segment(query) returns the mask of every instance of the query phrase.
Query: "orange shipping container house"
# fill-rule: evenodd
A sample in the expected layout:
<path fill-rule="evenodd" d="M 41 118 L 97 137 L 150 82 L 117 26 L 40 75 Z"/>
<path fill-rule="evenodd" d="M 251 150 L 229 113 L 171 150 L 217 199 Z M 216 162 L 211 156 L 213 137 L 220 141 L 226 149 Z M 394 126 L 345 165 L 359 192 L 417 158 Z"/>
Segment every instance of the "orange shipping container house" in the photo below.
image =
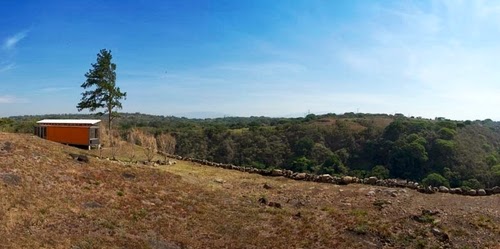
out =
<path fill-rule="evenodd" d="M 99 133 L 99 126 L 100 120 L 72 119 L 45 119 L 38 122 L 34 129 L 34 134 L 42 138 L 53 141 L 65 144 L 81 146 L 88 146 L 89 150 L 93 147 L 100 148 Z"/>

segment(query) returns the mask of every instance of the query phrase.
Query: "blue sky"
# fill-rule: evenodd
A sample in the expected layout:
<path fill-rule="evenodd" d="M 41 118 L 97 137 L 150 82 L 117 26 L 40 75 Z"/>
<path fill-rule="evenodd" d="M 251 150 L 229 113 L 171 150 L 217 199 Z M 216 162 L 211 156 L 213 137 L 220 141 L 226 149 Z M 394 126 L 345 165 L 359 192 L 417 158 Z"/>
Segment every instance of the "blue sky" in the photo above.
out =
<path fill-rule="evenodd" d="M 74 113 L 82 91 L 80 85 L 100 49 L 111 49 L 117 68 L 117 85 L 129 94 L 122 111 L 167 115 L 211 113 L 239 116 L 263 115 L 268 116 L 302 115 L 309 111 L 317 114 L 332 112 L 402 113 L 406 115 L 428 117 L 442 116 L 455 119 L 500 119 L 500 2 L 494 1 L 298 1 L 7 1 L 0 1 L 0 116 L 54 113 Z"/>

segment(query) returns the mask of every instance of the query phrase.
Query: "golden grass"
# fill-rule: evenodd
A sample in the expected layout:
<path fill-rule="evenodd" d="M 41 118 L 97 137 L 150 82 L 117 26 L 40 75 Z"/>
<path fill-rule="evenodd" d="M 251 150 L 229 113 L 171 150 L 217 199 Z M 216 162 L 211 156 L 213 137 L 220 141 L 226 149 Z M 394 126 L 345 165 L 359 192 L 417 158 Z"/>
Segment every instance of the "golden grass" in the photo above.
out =
<path fill-rule="evenodd" d="M 172 166 L 153 167 L 92 158 L 89 164 L 75 162 L 67 154 L 87 152 L 29 136 L 0 133 L 0 149 L 3 141 L 12 141 L 14 150 L 6 154 L 0 153 L 0 174 L 14 174 L 21 178 L 20 185 L 4 184 L 0 178 L 0 239 L 0 248 L 383 248 L 417 247 L 425 239 L 425 246 L 432 247 L 442 245 L 430 232 L 430 225 L 413 221 L 410 217 L 420 213 L 422 209 L 441 210 L 439 227 L 450 231 L 461 226 L 465 231 L 452 233 L 451 244 L 480 248 L 500 243 L 497 225 L 500 221 L 497 210 L 499 202 L 497 195 L 478 198 L 443 194 L 425 195 L 412 191 L 393 197 L 383 192 L 386 188 L 358 185 L 342 186 L 296 181 L 280 177 L 274 178 L 235 171 L 209 167 L 181 161 Z M 261 197 L 281 204 L 282 208 L 269 207 L 258 202 Z M 380 209 L 373 204 L 377 199 L 390 200 L 392 204 Z M 378 189 L 376 198 L 364 196 L 371 189 Z M 127 158 L 126 150 L 119 157 Z M 262 188 L 267 183 L 271 189 Z M 131 145 L 130 149 L 139 149 Z"/>

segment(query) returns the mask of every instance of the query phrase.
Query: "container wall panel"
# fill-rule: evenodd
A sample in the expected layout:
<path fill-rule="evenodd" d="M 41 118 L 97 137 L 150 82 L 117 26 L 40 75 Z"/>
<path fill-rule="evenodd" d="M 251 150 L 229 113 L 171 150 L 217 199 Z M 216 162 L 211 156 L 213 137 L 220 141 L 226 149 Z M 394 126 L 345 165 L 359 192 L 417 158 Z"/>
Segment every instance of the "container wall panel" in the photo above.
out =
<path fill-rule="evenodd" d="M 47 129 L 46 139 L 53 141 L 67 144 L 82 145 L 89 145 L 89 127 L 67 126 L 48 126 Z"/>

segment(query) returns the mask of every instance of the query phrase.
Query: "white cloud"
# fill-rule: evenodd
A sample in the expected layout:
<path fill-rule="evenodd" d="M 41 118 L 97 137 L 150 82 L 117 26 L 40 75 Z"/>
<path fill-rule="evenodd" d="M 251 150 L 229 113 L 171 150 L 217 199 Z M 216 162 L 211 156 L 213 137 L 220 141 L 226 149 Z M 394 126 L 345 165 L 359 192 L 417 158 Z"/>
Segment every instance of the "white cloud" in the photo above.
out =
<path fill-rule="evenodd" d="M 373 16 L 364 23 L 364 31 L 368 33 L 365 44 L 361 47 L 349 47 L 340 53 L 340 59 L 352 70 L 367 79 L 375 79 L 379 81 L 382 74 L 386 84 L 394 87 L 405 86 L 405 92 L 401 92 L 402 96 L 415 97 L 413 104 L 403 105 L 395 101 L 401 112 L 420 114 L 428 117 L 432 114 L 458 119 L 491 118 L 500 118 L 494 107 L 500 105 L 500 76 L 497 63 L 500 52 L 500 44 L 497 44 L 497 39 L 500 35 L 500 19 L 497 14 L 500 9 L 498 4 L 487 1 L 468 1 L 464 2 L 454 1 L 438 1 L 426 6 L 417 4 L 420 2 L 399 2 L 396 6 L 384 7 L 381 15 L 379 7 L 373 8 Z M 421 105 L 434 106 L 430 110 Z"/>
<path fill-rule="evenodd" d="M 40 91 L 48 93 L 58 92 L 70 90 L 75 88 L 72 87 L 48 87 L 40 89 Z"/>
<path fill-rule="evenodd" d="M 5 50 L 10 50 L 14 48 L 19 42 L 27 36 L 28 32 L 27 30 L 23 31 L 22 31 L 11 36 L 4 40 L 3 47 Z"/>
<path fill-rule="evenodd" d="M 2 95 L 4 96 L 0 96 L 0 104 L 5 104 L 22 103 L 26 103 L 27 101 L 27 100 L 20 98 L 14 97 L 16 96 Z"/>
<path fill-rule="evenodd" d="M 134 77 L 150 77 L 150 89 L 142 87 L 136 91 L 130 91 L 130 102 L 135 98 L 156 100 L 155 96 L 169 96 L 171 103 L 183 103 L 179 107 L 173 104 L 167 107 L 160 107 L 152 101 L 150 110 L 166 112 L 173 108 L 185 108 L 185 111 L 208 110 L 236 115 L 281 115 L 294 112 L 347 112 L 354 111 L 388 113 L 400 112 L 404 114 L 431 118 L 439 116 L 457 119 L 500 119 L 497 109 L 500 103 L 500 72 L 497 61 L 500 45 L 497 41 L 500 36 L 500 4 L 489 1 L 399 1 L 371 7 L 356 20 L 348 20 L 340 25 L 332 25 L 328 21 L 322 26 L 308 29 L 326 31 L 319 34 L 305 30 L 296 33 L 301 39 L 293 36 L 284 38 L 294 40 L 295 46 L 283 46 L 265 40 L 257 41 L 250 51 L 257 51 L 271 57 L 263 57 L 262 61 L 230 61 L 200 68 L 178 72 L 139 74 Z M 132 88 L 141 85 L 128 79 L 128 86 Z M 312 22 L 306 22 L 308 27 L 318 20 L 314 15 Z"/>
<path fill-rule="evenodd" d="M 306 68 L 302 65 L 293 63 L 279 62 L 265 62 L 263 63 L 234 63 L 219 65 L 214 67 L 215 70 L 219 70 L 227 72 L 234 72 L 249 73 L 254 75 L 257 74 L 264 74 L 268 75 L 275 74 L 280 74 L 301 73 L 306 71 Z"/>

